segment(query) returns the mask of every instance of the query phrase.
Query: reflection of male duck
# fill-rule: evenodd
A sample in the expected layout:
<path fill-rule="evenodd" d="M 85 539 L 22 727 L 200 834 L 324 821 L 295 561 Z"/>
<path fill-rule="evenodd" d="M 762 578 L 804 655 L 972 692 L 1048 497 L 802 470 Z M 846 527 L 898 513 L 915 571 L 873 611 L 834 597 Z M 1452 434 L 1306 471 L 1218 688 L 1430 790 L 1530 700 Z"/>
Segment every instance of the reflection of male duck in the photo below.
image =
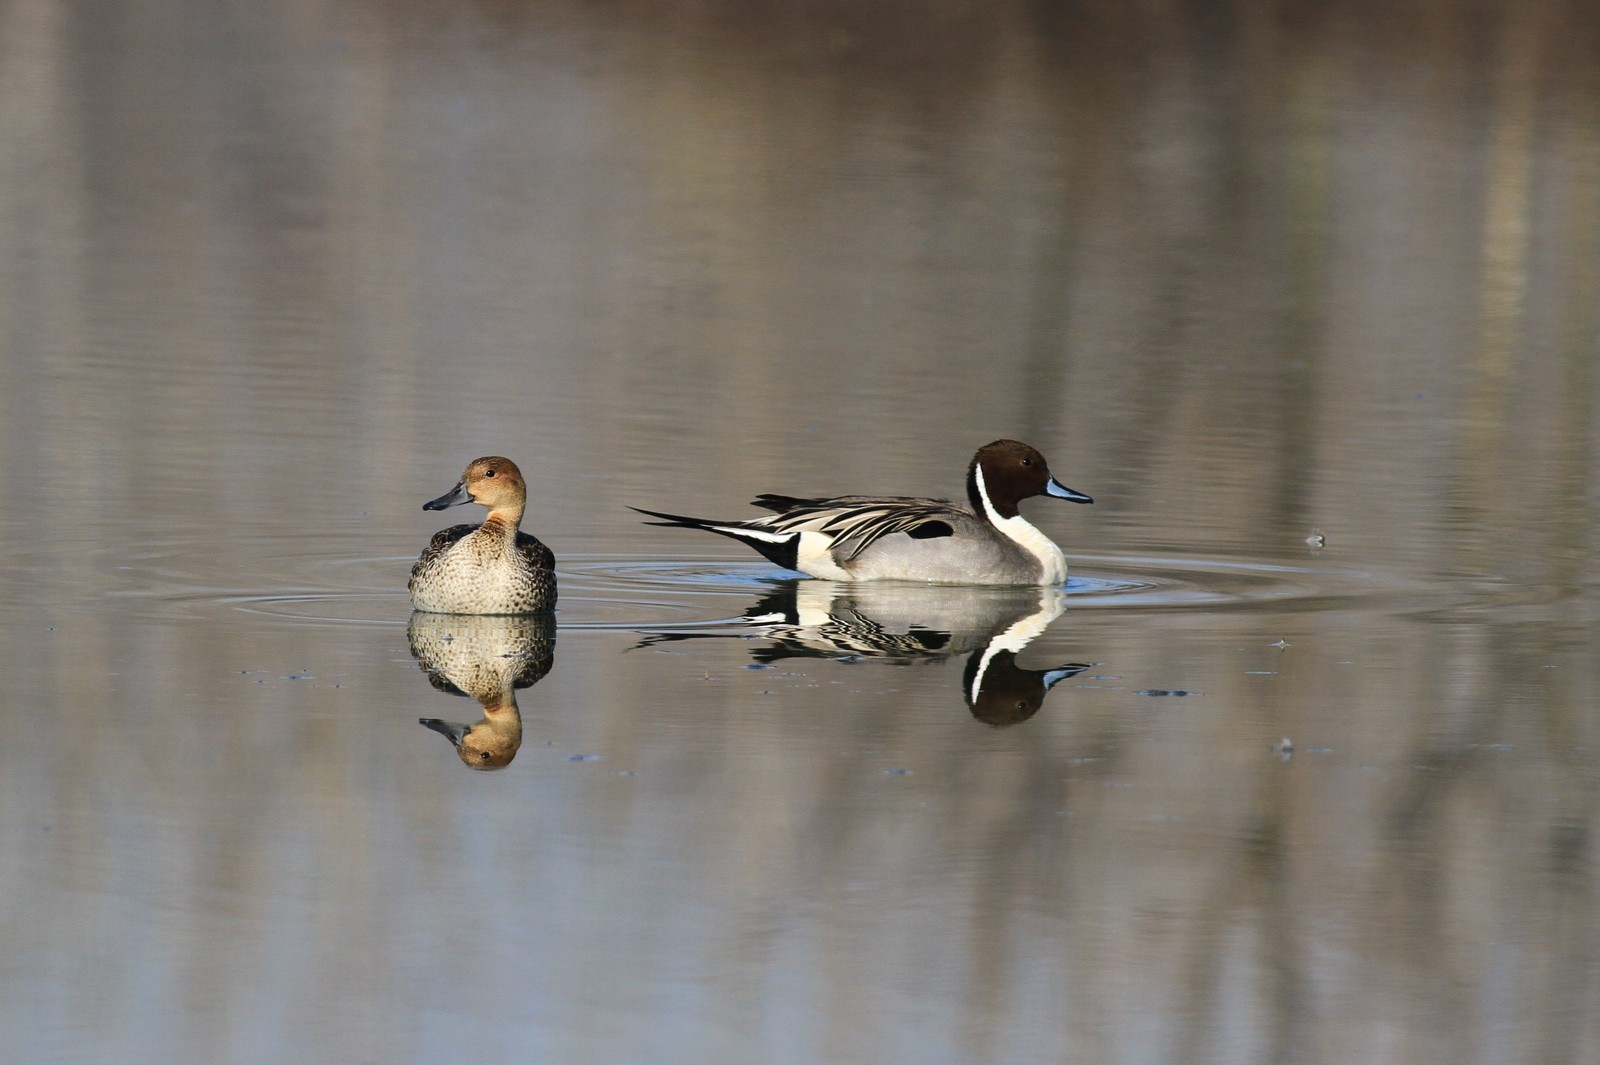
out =
<path fill-rule="evenodd" d="M 522 742 L 522 725 L 514 689 L 529 687 L 545 676 L 552 667 L 556 625 L 552 614 L 505 616 L 453 615 L 415 612 L 408 627 L 411 650 L 432 685 L 442 692 L 474 698 L 483 709 L 483 718 L 472 725 L 422 717 L 420 723 L 450 739 L 464 764 L 477 769 L 500 769 L 511 762 Z"/>
<path fill-rule="evenodd" d="M 1091 668 L 1089 663 L 1068 663 L 1052 669 L 1030 670 L 1015 665 L 1016 650 L 1000 647 L 998 640 L 984 651 L 970 656 L 964 672 L 964 694 L 973 717 L 996 728 L 1018 724 L 1031 718 L 1042 706 L 1045 696 L 1055 684 Z"/>
<path fill-rule="evenodd" d="M 759 626 L 772 643 L 752 650 L 752 657 L 763 664 L 798 657 L 846 659 L 877 658 L 901 665 L 967 655 L 962 694 L 975 718 L 995 726 L 1018 724 L 1036 714 L 1051 686 L 1090 667 L 1079 662 L 1041 671 L 1017 667 L 1015 657 L 1065 610 L 1065 593 L 1058 587 L 965 587 L 881 583 L 848 585 L 817 581 L 784 582 L 752 608 L 745 620 Z M 713 635 L 702 633 L 656 633 L 649 642 Z"/>

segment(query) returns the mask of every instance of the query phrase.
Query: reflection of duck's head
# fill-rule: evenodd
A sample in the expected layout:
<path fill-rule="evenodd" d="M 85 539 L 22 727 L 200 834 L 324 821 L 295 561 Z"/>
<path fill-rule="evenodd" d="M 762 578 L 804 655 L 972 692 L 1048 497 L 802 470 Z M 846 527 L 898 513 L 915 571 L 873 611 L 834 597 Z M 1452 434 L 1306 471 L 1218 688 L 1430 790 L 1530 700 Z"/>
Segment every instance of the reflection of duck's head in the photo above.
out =
<path fill-rule="evenodd" d="M 556 625 L 552 615 L 485 616 L 419 613 L 413 613 L 408 630 L 412 652 L 435 689 L 454 695 L 471 696 L 483 709 L 483 718 L 472 725 L 435 718 L 419 718 L 422 725 L 449 738 L 464 764 L 477 769 L 499 769 L 510 763 L 521 745 L 522 723 L 514 692 L 538 682 L 552 667 Z"/>
<path fill-rule="evenodd" d="M 1045 696 L 1056 683 L 1092 667 L 1086 663 L 1070 663 L 1052 669 L 1031 670 L 1018 667 L 1015 662 L 1016 651 L 992 648 L 975 653 L 969 658 L 964 674 L 964 695 L 974 718 L 995 727 L 1005 727 L 1021 723 L 1033 717 L 1042 706 Z"/>
<path fill-rule="evenodd" d="M 514 759 L 522 740 L 522 724 L 519 710 L 514 699 L 505 705 L 485 708 L 485 717 L 473 724 L 449 722 L 438 718 L 419 718 L 420 724 L 450 739 L 464 765 L 474 769 L 491 770 L 503 768 Z"/>
<path fill-rule="evenodd" d="M 986 646 L 972 653 L 964 669 L 963 694 L 974 717 L 990 726 L 1003 727 L 1018 724 L 1033 717 L 1042 706 L 1045 696 L 1056 683 L 1089 668 L 1089 664 L 1071 663 L 1047 670 L 1028 670 L 1016 665 L 1016 655 L 1041 634 L 1061 611 L 1058 605 L 1053 611 L 1046 609 L 1016 619 L 1003 631 L 996 633 Z"/>

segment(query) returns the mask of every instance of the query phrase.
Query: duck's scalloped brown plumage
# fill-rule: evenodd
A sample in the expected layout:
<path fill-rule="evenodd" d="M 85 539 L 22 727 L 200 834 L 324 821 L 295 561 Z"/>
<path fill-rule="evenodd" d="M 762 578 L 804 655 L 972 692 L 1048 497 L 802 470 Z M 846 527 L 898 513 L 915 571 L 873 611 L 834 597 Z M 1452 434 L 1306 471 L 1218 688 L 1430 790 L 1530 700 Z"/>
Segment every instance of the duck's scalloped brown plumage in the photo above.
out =
<path fill-rule="evenodd" d="M 407 588 L 417 609 L 443 613 L 520 614 L 553 610 L 558 593 L 552 551 L 536 537 L 517 530 L 514 549 L 500 561 L 493 547 L 494 537 L 474 538 L 484 526 L 460 525 L 437 532 L 413 568 Z"/>

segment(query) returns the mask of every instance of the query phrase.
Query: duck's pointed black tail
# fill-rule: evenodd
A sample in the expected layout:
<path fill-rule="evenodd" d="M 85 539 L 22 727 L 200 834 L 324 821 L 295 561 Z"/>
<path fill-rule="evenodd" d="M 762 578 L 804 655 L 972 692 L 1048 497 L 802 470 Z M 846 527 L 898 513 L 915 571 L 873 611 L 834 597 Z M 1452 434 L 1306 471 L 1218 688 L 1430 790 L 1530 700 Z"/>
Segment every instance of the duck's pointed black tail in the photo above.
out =
<path fill-rule="evenodd" d="M 660 512 L 634 507 L 628 507 L 636 512 L 662 520 L 646 522 L 644 524 L 667 527 L 678 527 L 702 529 L 709 529 L 719 524 L 708 520 Z"/>
<path fill-rule="evenodd" d="M 773 563 L 785 569 L 795 570 L 798 558 L 799 532 L 777 532 L 749 527 L 737 521 L 721 522 L 630 507 L 637 512 L 659 520 L 644 523 L 653 526 L 695 529 L 711 532 L 731 538 L 753 549 Z"/>

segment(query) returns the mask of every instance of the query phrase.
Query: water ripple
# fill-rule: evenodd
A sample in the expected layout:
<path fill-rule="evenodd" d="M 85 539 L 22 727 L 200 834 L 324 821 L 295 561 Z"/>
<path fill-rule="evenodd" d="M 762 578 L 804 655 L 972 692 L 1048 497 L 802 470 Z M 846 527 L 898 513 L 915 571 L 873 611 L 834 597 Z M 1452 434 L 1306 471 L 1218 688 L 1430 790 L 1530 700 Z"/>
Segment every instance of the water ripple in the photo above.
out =
<path fill-rule="evenodd" d="M 1106 555 L 1075 557 L 1067 589 L 1070 610 L 1161 611 L 1257 609 L 1267 605 L 1276 611 L 1334 609 L 1407 603 L 1421 609 L 1457 597 L 1388 576 L 1315 564 L 1259 563 L 1239 560 Z M 760 561 L 745 562 L 716 557 L 661 558 L 619 554 L 565 556 L 558 568 L 561 591 L 559 617 L 563 628 L 622 629 L 659 625 L 676 616 L 738 616 L 751 597 L 796 577 Z M 323 622 L 403 624 L 410 610 L 401 581 L 407 559 L 305 559 L 302 575 L 317 578 L 294 590 L 220 593 L 212 589 L 169 590 L 163 599 L 194 604 L 213 603 L 244 611 Z"/>

